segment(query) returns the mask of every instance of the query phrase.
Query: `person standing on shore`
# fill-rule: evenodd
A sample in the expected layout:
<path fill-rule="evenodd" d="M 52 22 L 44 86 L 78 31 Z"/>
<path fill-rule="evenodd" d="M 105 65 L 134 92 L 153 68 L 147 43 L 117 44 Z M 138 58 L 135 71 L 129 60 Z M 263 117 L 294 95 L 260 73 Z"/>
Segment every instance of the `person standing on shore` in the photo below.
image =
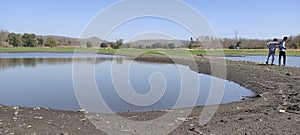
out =
<path fill-rule="evenodd" d="M 281 66 L 285 66 L 286 64 L 286 51 L 285 42 L 287 41 L 288 37 L 284 37 L 282 41 L 279 42 L 279 67 L 281 64 L 281 59 L 283 56 L 283 65 Z"/>
<path fill-rule="evenodd" d="M 274 37 L 273 41 L 268 43 L 267 46 L 269 49 L 269 51 L 267 59 L 266 64 L 268 64 L 270 56 L 272 56 L 272 61 L 271 65 L 274 65 L 275 55 L 276 50 L 276 46 L 278 45 L 277 41 L 279 40 L 275 38 Z"/>

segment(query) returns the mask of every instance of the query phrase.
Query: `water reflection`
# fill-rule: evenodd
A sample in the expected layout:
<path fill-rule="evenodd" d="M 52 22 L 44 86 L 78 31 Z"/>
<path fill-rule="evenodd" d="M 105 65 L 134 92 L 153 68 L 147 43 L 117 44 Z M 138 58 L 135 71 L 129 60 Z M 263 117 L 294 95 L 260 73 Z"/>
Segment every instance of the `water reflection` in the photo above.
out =
<path fill-rule="evenodd" d="M 73 54 L 61 53 L 62 54 L 40 53 L 39 54 L 33 53 L 21 54 L 0 54 L 0 104 L 33 107 L 47 107 L 57 109 L 72 110 L 76 110 L 80 109 L 77 99 L 74 92 L 72 72 L 72 66 L 73 62 L 84 64 L 95 67 L 95 79 L 99 91 L 109 107 L 115 111 L 141 111 L 167 109 L 173 107 L 181 91 L 181 77 L 178 68 L 182 69 L 187 73 L 192 74 L 199 78 L 200 82 L 199 93 L 196 105 L 201 105 L 205 104 L 210 91 L 212 77 L 207 75 L 199 74 L 190 70 L 187 66 L 181 65 L 135 62 L 131 63 L 127 57 L 119 57 L 103 55 L 89 55 L 83 54 L 83 57 L 73 59 Z M 111 66 L 114 59 L 117 64 L 116 66 L 121 70 L 116 75 L 122 75 L 123 65 L 130 65 L 129 75 L 130 83 L 136 92 L 143 94 L 147 93 L 152 88 L 149 84 L 149 77 L 154 73 L 160 73 L 165 77 L 167 85 L 165 93 L 159 101 L 152 105 L 148 106 L 137 106 L 128 103 L 121 98 L 116 91 L 112 79 L 112 70 Z M 242 87 L 237 84 L 227 81 L 222 103 L 226 103 L 241 100 L 242 96 L 248 96 L 252 92 Z M 177 107 L 181 107 L 194 106 L 189 104 L 181 104 Z M 188 94 L 191 88 L 183 90 L 183 93 Z M 158 83 L 152 83 L 155 85 L 161 85 Z M 191 86 L 194 84 L 187 84 Z M 89 87 L 86 88 L 88 92 Z"/>
<path fill-rule="evenodd" d="M 102 63 L 102 62 L 111 61 L 115 60 L 116 63 L 121 64 L 122 64 L 124 59 L 128 59 L 130 58 L 118 57 L 114 57 L 116 58 L 111 57 L 107 57 L 101 58 L 98 57 L 94 58 L 90 57 L 88 58 L 0 58 L 0 64 L 1 62 L 0 69 L 1 70 L 8 69 L 8 68 L 27 67 L 35 67 L 39 65 L 57 65 L 61 64 L 72 63 L 75 59 L 77 63 L 78 62 L 87 62 L 93 64 L 97 64 L 95 65 Z"/>

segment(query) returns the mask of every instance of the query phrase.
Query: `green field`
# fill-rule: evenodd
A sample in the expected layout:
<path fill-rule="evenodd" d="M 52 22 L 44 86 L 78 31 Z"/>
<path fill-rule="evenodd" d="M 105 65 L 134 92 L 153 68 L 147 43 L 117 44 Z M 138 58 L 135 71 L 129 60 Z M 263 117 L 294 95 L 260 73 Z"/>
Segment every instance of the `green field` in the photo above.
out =
<path fill-rule="evenodd" d="M 234 55 L 238 56 L 241 55 L 267 55 L 268 51 L 269 50 L 261 49 L 250 49 L 230 50 L 227 49 L 223 50 L 187 50 L 181 49 L 183 50 L 176 49 L 172 50 L 160 49 L 117 49 L 119 50 L 113 49 L 107 49 L 87 48 L 76 48 L 72 47 L 56 48 L 27 48 L 23 47 L 25 48 L 0 48 L 0 53 L 19 52 L 62 52 L 71 53 L 76 51 L 77 52 L 96 52 L 106 54 L 113 54 L 117 53 L 126 54 L 142 54 L 140 53 L 147 54 L 160 54 L 179 55 L 177 56 L 189 54 L 195 55 L 199 54 L 206 55 Z M 300 56 L 300 50 L 288 50 L 286 55 Z M 278 50 L 277 53 L 278 55 Z"/>

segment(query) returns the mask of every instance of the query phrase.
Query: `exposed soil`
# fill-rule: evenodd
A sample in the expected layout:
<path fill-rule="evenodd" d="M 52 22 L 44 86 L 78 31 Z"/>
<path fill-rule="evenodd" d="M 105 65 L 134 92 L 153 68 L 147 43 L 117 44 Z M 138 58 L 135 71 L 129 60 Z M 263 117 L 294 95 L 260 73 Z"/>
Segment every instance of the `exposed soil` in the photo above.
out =
<path fill-rule="evenodd" d="M 170 133 L 171 134 L 236 134 L 299 134 L 300 132 L 300 80 L 300 68 L 265 65 L 251 62 L 231 61 L 226 61 L 227 77 L 216 75 L 239 84 L 244 87 L 251 90 L 258 95 L 244 99 L 244 101 L 221 105 L 210 121 L 204 125 L 199 125 L 199 117 L 204 107 L 195 107 L 190 115 L 184 121 L 180 126 Z M 98 129 L 88 120 L 84 112 L 70 111 L 63 111 L 41 108 L 33 108 L 15 107 L 0 105 L 0 134 L 106 134 Z M 196 57 L 197 65 L 193 65 L 191 61 L 187 60 L 177 59 L 176 63 L 187 65 L 193 70 L 207 74 L 211 74 L 209 61 L 218 64 L 218 59 L 210 58 Z M 151 112 L 145 112 L 137 113 L 131 112 L 118 114 L 131 120 L 144 121 L 154 119 L 166 113 L 166 111 L 153 111 Z M 135 60 L 154 62 L 173 63 L 172 59 L 144 55 L 137 58 Z M 124 134 L 152 134 L 148 132 L 138 133 L 132 128 L 131 130 L 124 130 Z M 99 114 L 100 116 L 107 116 L 115 114 Z M 104 125 L 108 121 L 103 121 Z M 160 127 L 164 129 L 164 125 Z M 100 118 L 98 121 L 102 122 Z"/>

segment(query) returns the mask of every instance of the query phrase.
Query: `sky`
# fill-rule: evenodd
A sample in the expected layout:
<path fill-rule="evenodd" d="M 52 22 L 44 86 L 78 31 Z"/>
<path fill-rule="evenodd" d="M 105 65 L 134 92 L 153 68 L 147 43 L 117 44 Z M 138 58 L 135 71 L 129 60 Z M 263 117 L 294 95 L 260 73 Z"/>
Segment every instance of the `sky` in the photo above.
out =
<path fill-rule="evenodd" d="M 296 35 L 300 34 L 300 0 L 236 0 L 182 0 L 194 9 L 205 18 L 207 22 L 215 32 L 217 36 L 222 38 L 227 37 L 231 38 L 235 37 L 235 31 L 237 31 L 239 37 L 246 38 L 270 39 L 275 37 L 279 38 L 283 36 Z M 83 31 L 94 18 L 100 13 L 119 0 L 30 0 L 0 0 L 0 29 L 18 33 L 34 33 L 38 35 L 55 35 L 79 38 Z M 181 39 L 188 39 L 193 36 L 188 30 L 178 24 L 166 19 L 146 17 L 131 20 L 113 29 L 106 38 L 106 40 L 112 40 L 121 39 L 128 40 L 145 35 L 156 35 L 157 38 L 166 37 Z M 132 8 L 137 8 L 132 4 L 119 10 L 125 12 Z M 171 9 L 176 11 L 176 7 L 165 5 L 165 9 Z M 183 15 L 178 11 L 173 14 Z M 113 18 L 115 16 L 109 16 Z"/>

